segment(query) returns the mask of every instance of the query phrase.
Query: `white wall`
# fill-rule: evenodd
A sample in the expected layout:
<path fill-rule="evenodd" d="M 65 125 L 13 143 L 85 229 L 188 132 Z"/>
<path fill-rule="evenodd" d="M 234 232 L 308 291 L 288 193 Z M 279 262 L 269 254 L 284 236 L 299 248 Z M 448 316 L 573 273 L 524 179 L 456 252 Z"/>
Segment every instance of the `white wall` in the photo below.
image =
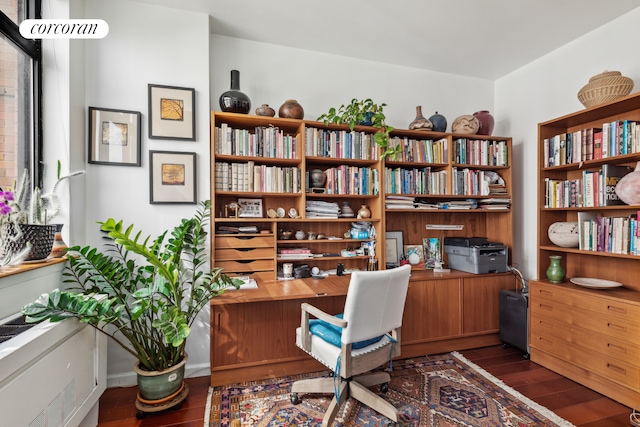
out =
<path fill-rule="evenodd" d="M 619 72 L 635 81 L 634 93 L 640 90 L 640 57 L 635 53 L 640 39 L 640 29 L 637 25 L 640 15 L 640 8 L 635 10 L 496 81 L 495 86 L 495 112 L 497 133 L 513 136 L 514 154 L 514 202 L 515 234 L 514 263 L 519 264 L 525 277 L 529 279 L 536 277 L 537 211 L 537 124 L 584 109 L 577 97 L 578 91 L 588 82 L 589 78 L 606 70 Z M 548 260 L 540 260 L 543 266 L 548 266 Z"/>

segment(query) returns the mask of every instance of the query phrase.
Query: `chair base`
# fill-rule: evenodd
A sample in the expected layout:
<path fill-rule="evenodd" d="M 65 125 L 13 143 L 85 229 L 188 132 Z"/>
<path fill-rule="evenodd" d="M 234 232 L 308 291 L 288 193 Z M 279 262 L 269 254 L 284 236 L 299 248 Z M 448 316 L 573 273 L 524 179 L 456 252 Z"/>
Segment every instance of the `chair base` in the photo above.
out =
<path fill-rule="evenodd" d="M 399 412 L 395 407 L 385 400 L 367 388 L 377 385 L 382 385 L 381 389 L 386 392 L 390 377 L 389 373 L 385 372 L 375 372 L 367 374 L 355 376 L 347 379 L 341 378 L 339 386 L 339 398 L 334 394 L 333 398 L 326 412 L 322 422 L 322 427 L 327 427 L 331 425 L 336 417 L 339 409 L 343 402 L 350 397 L 355 399 L 370 407 L 370 408 L 392 420 L 394 426 L 398 421 Z M 325 394 L 334 393 L 335 389 L 334 378 L 323 378 L 300 380 L 293 383 L 291 401 L 294 404 L 301 403 L 297 393 L 318 393 Z"/>

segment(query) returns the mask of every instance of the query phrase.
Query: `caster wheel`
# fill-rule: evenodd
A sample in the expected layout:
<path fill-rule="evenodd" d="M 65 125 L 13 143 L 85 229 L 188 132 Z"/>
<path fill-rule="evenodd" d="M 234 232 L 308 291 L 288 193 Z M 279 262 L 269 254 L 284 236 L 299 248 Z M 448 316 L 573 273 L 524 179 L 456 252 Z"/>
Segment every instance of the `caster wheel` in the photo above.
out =
<path fill-rule="evenodd" d="M 525 353 L 523 356 L 524 359 L 528 360 L 530 359 L 530 355 L 529 353 Z"/>
<path fill-rule="evenodd" d="M 384 383 L 380 385 L 380 389 L 382 393 L 387 393 L 389 388 L 389 384 L 388 383 Z"/>
<path fill-rule="evenodd" d="M 505 349 L 509 347 L 510 346 L 506 343 L 502 343 L 502 348 Z"/>
<path fill-rule="evenodd" d="M 141 420 L 145 418 L 146 417 L 146 413 L 142 411 L 137 411 L 136 415 L 136 419 Z"/>
<path fill-rule="evenodd" d="M 292 393 L 290 400 L 293 405 L 298 405 L 300 402 L 301 404 L 301 399 L 299 398 L 298 393 Z"/>

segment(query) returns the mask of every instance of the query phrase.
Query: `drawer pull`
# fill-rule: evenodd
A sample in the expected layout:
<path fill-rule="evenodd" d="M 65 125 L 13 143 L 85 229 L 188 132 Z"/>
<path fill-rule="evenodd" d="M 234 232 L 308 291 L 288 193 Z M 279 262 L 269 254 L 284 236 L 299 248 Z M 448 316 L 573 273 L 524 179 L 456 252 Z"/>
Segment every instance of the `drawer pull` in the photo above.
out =
<path fill-rule="evenodd" d="M 539 304 L 539 308 L 542 309 L 550 311 L 553 311 L 553 307 L 549 305 L 545 304 Z"/>
<path fill-rule="evenodd" d="M 217 313 L 217 331 L 220 332 L 221 332 L 221 313 Z"/>
<path fill-rule="evenodd" d="M 236 248 L 238 249 L 234 249 L 240 252 L 250 252 L 256 249 L 257 248 Z"/>
<path fill-rule="evenodd" d="M 553 292 L 552 292 L 545 290 L 541 290 L 538 292 L 542 295 L 550 296 L 551 297 L 553 296 Z"/>
<path fill-rule="evenodd" d="M 544 326 L 544 327 L 553 329 L 553 323 L 542 320 L 540 320 L 539 323 L 540 326 Z"/>
<path fill-rule="evenodd" d="M 617 313 L 626 314 L 627 312 L 627 310 L 625 308 L 613 306 L 609 305 L 608 307 L 607 305 L 607 310 L 612 311 Z"/>
<path fill-rule="evenodd" d="M 626 374 L 626 369 L 623 368 L 616 365 L 610 364 L 612 363 L 607 363 L 607 368 L 610 369 L 611 369 L 621 374 Z"/>
<path fill-rule="evenodd" d="M 547 339 L 542 337 L 539 337 L 539 341 L 547 344 L 553 344 L 553 341 Z"/>
<path fill-rule="evenodd" d="M 254 260 L 236 260 L 235 262 L 242 264 L 248 264 L 254 262 Z"/>
<path fill-rule="evenodd" d="M 608 323 L 607 326 L 612 329 L 622 332 L 626 332 L 626 327 L 610 323 Z"/>
<path fill-rule="evenodd" d="M 609 348 L 618 352 L 624 353 L 626 354 L 627 352 L 625 347 L 620 346 L 609 343 L 607 345 Z"/>

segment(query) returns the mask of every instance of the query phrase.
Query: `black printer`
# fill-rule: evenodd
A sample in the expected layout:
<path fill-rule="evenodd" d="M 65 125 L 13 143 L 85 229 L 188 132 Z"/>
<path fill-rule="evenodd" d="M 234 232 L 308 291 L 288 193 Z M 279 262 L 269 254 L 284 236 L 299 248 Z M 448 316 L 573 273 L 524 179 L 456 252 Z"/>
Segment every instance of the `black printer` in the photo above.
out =
<path fill-rule="evenodd" d="M 506 272 L 507 268 L 508 248 L 501 243 L 495 242 L 489 242 L 485 237 L 445 237 L 444 242 L 444 248 L 448 258 L 448 268 L 455 269 L 475 274 L 496 273 Z"/>

